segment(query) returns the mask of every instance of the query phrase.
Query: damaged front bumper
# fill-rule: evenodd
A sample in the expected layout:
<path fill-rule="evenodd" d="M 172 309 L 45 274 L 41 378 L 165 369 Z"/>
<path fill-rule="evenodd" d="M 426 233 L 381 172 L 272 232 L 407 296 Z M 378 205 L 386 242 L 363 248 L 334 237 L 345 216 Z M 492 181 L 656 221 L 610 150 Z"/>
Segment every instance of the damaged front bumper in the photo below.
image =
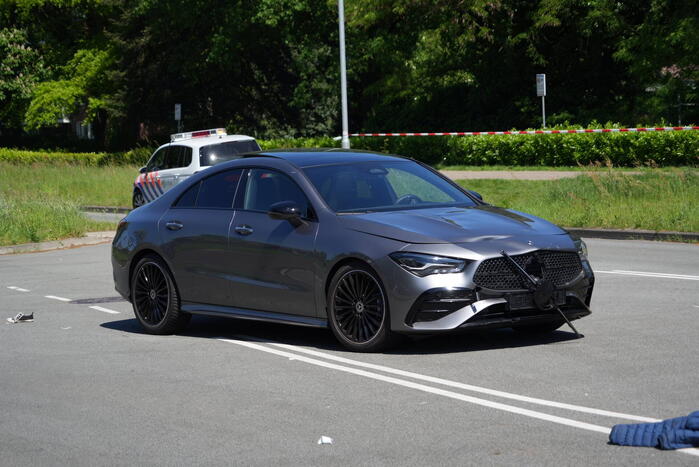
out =
<path fill-rule="evenodd" d="M 461 290 L 461 298 L 450 298 L 434 299 L 440 291 L 431 291 L 426 294 L 426 298 L 418 301 L 407 317 L 406 323 L 414 332 L 434 332 L 464 329 L 479 329 L 513 327 L 530 324 L 540 324 L 561 321 L 562 317 L 556 309 L 544 311 L 530 305 L 526 293 L 509 294 L 498 297 L 490 297 L 486 294 L 471 294 L 476 300 L 471 302 L 467 297 L 471 291 Z M 575 291 L 562 291 L 556 299 L 558 306 L 569 322 L 591 314 L 591 310 Z M 451 296 L 457 295 L 454 290 L 449 290 Z M 448 309 L 450 305 L 454 311 Z M 443 309 L 434 308 L 438 306 Z"/>

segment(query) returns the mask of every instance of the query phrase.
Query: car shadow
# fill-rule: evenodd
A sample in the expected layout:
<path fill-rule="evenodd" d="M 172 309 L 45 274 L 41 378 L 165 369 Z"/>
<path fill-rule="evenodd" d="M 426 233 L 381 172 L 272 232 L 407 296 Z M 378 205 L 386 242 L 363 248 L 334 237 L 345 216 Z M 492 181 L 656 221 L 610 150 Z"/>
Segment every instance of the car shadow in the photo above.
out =
<path fill-rule="evenodd" d="M 577 339 L 574 333 L 563 328 L 554 332 L 540 335 L 528 335 L 515 332 L 509 329 L 500 329 L 488 331 L 469 332 L 405 338 L 396 346 L 382 353 L 389 355 L 409 355 L 444 354 L 462 352 L 473 352 L 547 345 L 564 344 Z M 311 328 L 252 321 L 203 316 L 193 316 L 189 325 L 180 335 L 185 336 L 211 339 L 216 338 L 245 339 L 263 343 L 280 343 L 333 351 L 346 351 L 336 340 L 328 329 Z M 135 318 L 101 323 L 104 328 L 137 334 L 147 334 Z"/>

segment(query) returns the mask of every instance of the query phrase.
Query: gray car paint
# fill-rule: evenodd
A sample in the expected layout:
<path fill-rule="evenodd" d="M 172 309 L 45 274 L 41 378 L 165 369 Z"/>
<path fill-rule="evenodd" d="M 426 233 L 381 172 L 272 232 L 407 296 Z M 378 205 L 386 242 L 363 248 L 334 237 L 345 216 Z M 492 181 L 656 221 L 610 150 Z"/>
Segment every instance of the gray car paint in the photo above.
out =
<path fill-rule="evenodd" d="M 392 330 L 405 333 L 427 331 L 432 332 L 452 330 L 461 323 L 446 322 L 429 325 L 430 329 L 407 326 L 405 317 L 413 303 L 426 290 L 444 287 L 475 287 L 471 278 L 481 260 L 499 255 L 502 249 L 513 255 L 540 249 L 576 251 L 573 239 L 562 229 L 538 217 L 477 202 L 475 207 L 416 209 L 360 214 L 337 214 L 330 210 L 301 169 L 277 154 L 270 157 L 262 154 L 225 163 L 193 176 L 150 204 L 132 211 L 120 227 L 114 240 L 112 259 L 116 290 L 128 299 L 130 295 L 130 268 L 142 252 L 152 251 L 163 257 L 172 272 L 188 311 L 325 326 L 327 287 L 336 269 L 345 261 L 360 260 L 371 266 L 381 278 L 388 298 Z M 198 209 L 192 209 L 192 219 L 182 230 L 191 229 L 191 239 L 178 245 L 164 228 L 173 215 L 172 205 L 183 191 L 199 180 L 223 170 L 256 167 L 276 169 L 290 176 L 307 195 L 318 217 L 295 229 L 289 222 L 238 210 L 219 210 L 220 221 L 214 227 L 208 222 L 197 222 Z M 397 265 L 388 255 L 399 250 L 471 259 L 463 273 L 417 277 Z M 583 261 L 587 273 L 579 278 L 568 291 L 582 302 L 593 277 L 588 263 Z M 264 234 L 247 242 L 233 234 L 234 226 L 243 221 Z M 275 248 L 283 253 L 277 257 L 267 248 Z M 288 238 L 295 238 L 295 244 L 286 244 Z M 374 159 L 390 156 L 371 154 Z M 460 316 L 468 315 L 467 310 L 460 310 Z"/>

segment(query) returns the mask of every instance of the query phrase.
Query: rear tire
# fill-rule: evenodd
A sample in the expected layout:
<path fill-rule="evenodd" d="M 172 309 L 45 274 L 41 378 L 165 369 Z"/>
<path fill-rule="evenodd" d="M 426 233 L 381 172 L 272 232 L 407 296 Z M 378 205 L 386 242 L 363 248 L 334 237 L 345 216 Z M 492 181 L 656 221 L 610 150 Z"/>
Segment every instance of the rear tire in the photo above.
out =
<path fill-rule="evenodd" d="M 185 328 L 192 316 L 180 310 L 180 299 L 174 279 L 167 266 L 161 258 L 155 255 L 147 255 L 139 260 L 133 270 L 131 281 L 131 299 L 136 318 L 146 331 L 151 334 L 170 334 L 180 331 Z"/>
<path fill-rule="evenodd" d="M 381 281 L 377 274 L 367 266 L 359 262 L 353 262 L 339 268 L 333 277 L 329 287 L 327 297 L 329 326 L 337 339 L 343 346 L 350 350 L 360 352 L 376 352 L 387 348 L 396 342 L 396 336 L 390 329 L 390 317 L 388 301 Z"/>

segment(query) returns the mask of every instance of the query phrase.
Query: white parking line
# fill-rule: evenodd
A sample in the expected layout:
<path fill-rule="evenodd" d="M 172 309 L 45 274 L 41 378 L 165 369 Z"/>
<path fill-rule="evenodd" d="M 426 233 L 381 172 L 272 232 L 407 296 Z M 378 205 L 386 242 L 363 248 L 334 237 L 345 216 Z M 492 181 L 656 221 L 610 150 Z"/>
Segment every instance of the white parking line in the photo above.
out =
<path fill-rule="evenodd" d="M 89 306 L 89 308 L 107 313 L 114 314 L 120 314 L 120 312 L 106 308 L 98 306 Z"/>
<path fill-rule="evenodd" d="M 439 378 L 379 365 L 354 360 L 304 348 L 280 343 L 268 343 L 271 345 L 294 351 L 303 353 L 330 360 L 401 376 L 469 391 L 535 404 L 603 416 L 645 422 L 656 422 L 661 420 L 646 417 L 569 404 L 552 401 L 471 385 L 445 379 Z"/>
<path fill-rule="evenodd" d="M 600 433 L 607 435 L 611 432 L 610 428 L 563 417 L 556 416 L 536 411 L 474 397 L 426 385 L 346 366 L 336 364 L 308 357 L 295 353 L 279 350 L 244 340 L 217 338 L 217 340 L 284 357 L 294 361 L 298 361 L 322 367 L 356 375 L 405 387 L 461 401 L 550 422 Z M 676 451 L 695 456 L 699 456 L 699 449 L 689 448 Z"/>
<path fill-rule="evenodd" d="M 275 349 L 247 341 L 223 338 L 218 338 L 219 341 L 235 344 L 257 350 L 289 358 L 314 365 L 360 376 L 401 386 L 474 404 L 551 422 L 601 433 L 608 435 L 611 431 L 610 428 L 544 413 L 474 397 L 426 385 L 346 366 L 335 364 L 293 353 Z"/>
<path fill-rule="evenodd" d="M 47 298 L 64 302 L 68 302 L 72 301 L 71 299 L 57 296 L 50 295 L 46 295 L 45 298 Z"/>
<path fill-rule="evenodd" d="M 617 270 L 606 271 L 602 270 L 596 270 L 593 272 L 597 273 L 616 274 L 620 275 L 637 276 L 645 277 L 662 278 L 670 279 L 693 280 L 699 280 L 699 276 L 689 275 L 648 272 L 637 271 Z"/>
<path fill-rule="evenodd" d="M 30 290 L 22 288 L 15 286 L 9 286 L 6 288 L 13 290 L 21 292 L 29 292 Z"/>

